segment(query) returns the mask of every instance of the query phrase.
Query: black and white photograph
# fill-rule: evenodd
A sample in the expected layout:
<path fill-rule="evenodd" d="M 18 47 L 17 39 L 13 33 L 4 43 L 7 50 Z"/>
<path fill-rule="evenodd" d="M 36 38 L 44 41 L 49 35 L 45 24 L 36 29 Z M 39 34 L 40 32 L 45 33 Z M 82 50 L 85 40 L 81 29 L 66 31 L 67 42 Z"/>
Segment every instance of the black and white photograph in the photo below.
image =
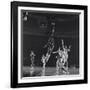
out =
<path fill-rule="evenodd" d="M 21 46 L 22 56 L 22 77 L 34 77 L 39 76 L 39 77 L 43 76 L 47 76 L 66 75 L 75 75 L 79 74 L 79 53 L 79 14 L 81 13 L 72 13 L 66 12 L 68 13 L 62 12 L 58 12 L 60 13 L 54 12 L 42 12 L 36 11 L 38 12 L 27 10 L 23 10 L 21 11 L 22 21 L 21 25 L 22 29 L 22 42 Z"/>
<path fill-rule="evenodd" d="M 85 37 L 84 28 L 85 30 L 84 24 L 85 18 L 84 20 L 85 13 L 83 9 L 72 9 L 66 8 L 60 7 L 62 8 L 56 8 L 48 7 L 50 5 L 43 5 L 45 6 L 43 7 L 37 7 L 38 5 L 35 7 L 31 4 L 31 7 L 25 7 L 21 6 L 22 4 L 19 6 L 18 4 L 18 11 L 17 16 L 18 14 L 17 21 L 17 29 L 18 43 L 17 41 L 18 51 L 17 49 L 18 54 L 17 67 L 18 65 L 17 72 L 17 82 L 20 83 L 27 83 L 50 82 L 54 82 L 58 81 L 61 82 L 65 81 L 82 80 L 85 78 L 85 63 L 84 58 L 85 60 L 84 53 L 84 49 L 85 45 L 84 44 Z M 69 5 L 65 6 L 68 7 L 68 6 Z M 46 6 L 47 6 L 47 8 L 45 8 Z"/>

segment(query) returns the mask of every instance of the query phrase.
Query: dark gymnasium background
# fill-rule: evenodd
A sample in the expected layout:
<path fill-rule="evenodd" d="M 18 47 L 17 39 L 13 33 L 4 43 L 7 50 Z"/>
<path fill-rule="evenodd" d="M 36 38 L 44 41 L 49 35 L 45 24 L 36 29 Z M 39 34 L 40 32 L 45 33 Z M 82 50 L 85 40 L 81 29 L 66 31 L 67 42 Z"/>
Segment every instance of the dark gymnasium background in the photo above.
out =
<path fill-rule="evenodd" d="M 71 50 L 70 48 L 69 56 L 68 60 L 69 66 L 70 67 L 74 66 L 79 68 L 79 14 L 73 13 L 68 13 L 62 12 L 56 13 L 50 12 L 52 13 L 44 12 L 39 12 L 29 11 L 27 15 L 25 10 L 22 10 L 22 33 L 23 31 L 22 36 L 22 55 L 23 65 L 26 66 L 30 66 L 30 51 L 33 50 L 36 56 L 35 55 L 35 59 L 34 62 L 35 66 L 40 66 L 38 67 L 42 66 L 41 58 L 43 54 L 45 54 L 47 52 L 45 47 L 44 49 L 44 45 L 47 43 L 51 33 L 52 27 L 51 23 L 54 22 L 55 22 L 55 33 L 54 37 L 55 45 L 53 52 L 54 51 L 58 50 L 59 46 L 62 47 L 61 42 L 62 38 L 64 40 L 64 44 L 68 46 L 68 48 L 70 44 L 71 46 Z M 55 67 L 56 65 L 56 54 L 51 54 L 51 56 L 46 66 L 47 67 Z M 24 18 L 26 14 L 27 18 L 25 21 Z"/>

